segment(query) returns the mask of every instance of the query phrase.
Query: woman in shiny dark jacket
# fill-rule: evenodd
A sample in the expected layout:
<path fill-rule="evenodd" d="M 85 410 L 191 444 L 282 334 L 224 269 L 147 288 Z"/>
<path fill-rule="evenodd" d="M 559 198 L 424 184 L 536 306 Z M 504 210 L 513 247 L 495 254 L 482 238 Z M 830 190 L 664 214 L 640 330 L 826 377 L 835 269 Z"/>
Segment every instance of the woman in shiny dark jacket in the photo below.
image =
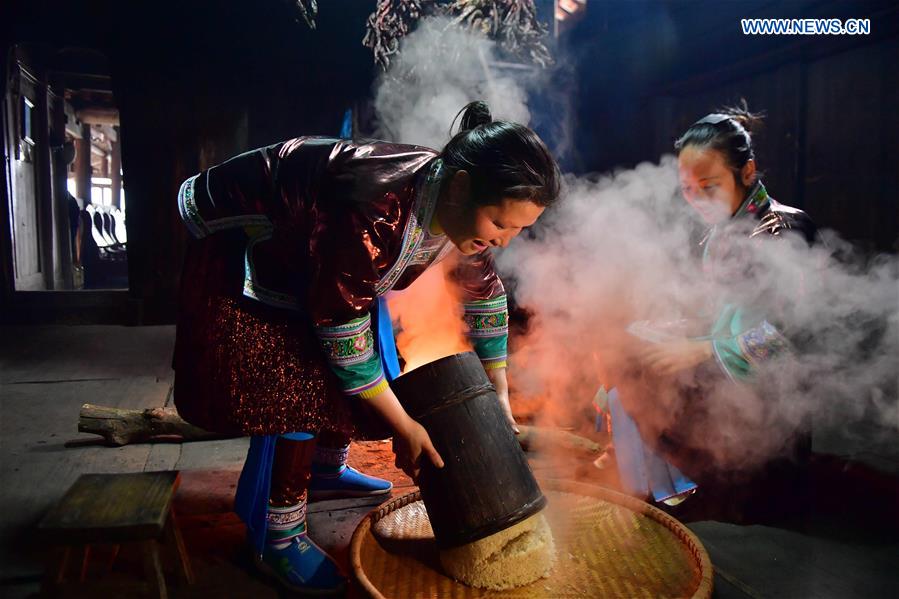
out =
<path fill-rule="evenodd" d="M 527 126 L 492 120 L 486 104 L 477 101 L 464 108 L 459 131 L 441 152 L 421 147 L 382 142 L 302 137 L 243 154 L 186 180 L 178 196 L 182 220 L 193 235 L 184 266 L 175 358 L 175 402 L 184 419 L 210 430 L 251 435 L 251 446 L 237 493 L 237 511 L 246 522 L 260 565 L 293 590 L 338 590 L 344 582 L 332 561 L 307 538 L 305 523 L 306 494 L 327 496 L 387 493 L 391 483 L 355 471 L 345 464 L 350 437 L 386 427 L 394 437 L 398 464 L 414 476 L 422 454 L 440 468 L 442 462 L 423 427 L 408 416 L 389 387 L 391 378 L 397 375 L 390 323 L 379 311 L 386 293 L 405 288 L 427 269 L 451 254 L 458 262 L 452 270 L 461 293 L 470 340 L 495 386 L 512 425 L 506 380 L 507 305 L 504 288 L 494 269 L 491 248 L 503 247 L 525 227 L 532 225 L 559 193 L 558 169 L 542 141 Z"/>

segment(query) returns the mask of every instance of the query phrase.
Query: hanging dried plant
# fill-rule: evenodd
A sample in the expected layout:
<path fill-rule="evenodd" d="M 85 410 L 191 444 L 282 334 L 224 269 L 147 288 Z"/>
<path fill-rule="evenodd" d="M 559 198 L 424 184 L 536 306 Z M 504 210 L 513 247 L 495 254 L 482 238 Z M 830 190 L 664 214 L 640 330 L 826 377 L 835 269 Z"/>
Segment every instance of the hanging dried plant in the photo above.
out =
<path fill-rule="evenodd" d="M 318 4 L 317 0 L 285 0 L 296 9 L 300 16 L 309 28 L 314 30 L 316 26 L 315 20 L 318 13 Z"/>
<path fill-rule="evenodd" d="M 422 17 L 433 16 L 442 16 L 450 18 L 454 24 L 482 34 L 496 41 L 503 52 L 516 59 L 544 67 L 552 63 L 552 58 L 543 41 L 548 28 L 536 18 L 536 10 L 533 0 L 452 0 L 446 3 L 435 0 L 380 0 L 375 11 L 369 16 L 363 45 L 373 50 L 375 63 L 387 70 L 391 57 L 399 51 L 400 40 L 411 31 Z"/>

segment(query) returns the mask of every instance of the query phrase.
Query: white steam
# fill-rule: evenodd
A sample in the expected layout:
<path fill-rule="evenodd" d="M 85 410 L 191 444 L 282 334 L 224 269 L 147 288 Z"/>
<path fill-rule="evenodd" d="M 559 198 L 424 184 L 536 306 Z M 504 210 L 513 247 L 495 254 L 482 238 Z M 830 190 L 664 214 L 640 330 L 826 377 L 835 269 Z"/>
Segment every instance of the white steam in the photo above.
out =
<path fill-rule="evenodd" d="M 685 335 L 708 335 L 717 314 L 727 302 L 746 306 L 776 324 L 798 347 L 792 359 L 778 359 L 760 367 L 754 385 L 734 385 L 714 362 L 675 381 L 680 388 L 703 390 L 705 411 L 688 423 L 690 441 L 713 453 L 722 464 L 753 464 L 779 453 L 788 437 L 814 416 L 818 425 L 845 427 L 853 421 L 876 419 L 887 434 L 899 434 L 899 404 L 896 400 L 899 365 L 899 264 L 894 256 L 868 260 L 829 232 L 825 243 L 809 248 L 789 233 L 777 239 L 749 239 L 750 230 L 736 231 L 729 242 L 736 261 L 718 263 L 718 272 L 705 271 L 697 244 L 705 227 L 678 194 L 675 160 L 668 155 L 657 164 L 644 163 L 632 169 L 598 177 L 566 177 L 561 200 L 541 218 L 535 238 L 520 237 L 497 257 L 505 279 L 517 281 L 516 300 L 533 312 L 527 336 L 516 341 L 510 373 L 515 389 L 512 401 L 539 403 L 544 418 L 570 425 L 589 409 L 589 401 L 599 384 L 629 386 L 634 390 L 633 415 L 650 430 L 662 431 L 676 421 L 683 409 L 684 395 L 671 384 L 664 389 L 642 386 L 634 356 L 640 345 L 626 330 L 633 321 L 686 322 Z M 451 26 L 447 20 L 427 20 L 407 38 L 390 71 L 379 80 L 374 99 L 383 138 L 441 148 L 448 139 L 450 121 L 466 103 L 479 98 L 488 102 L 495 116 L 528 124 L 527 81 L 493 68 L 494 43 Z"/>
<path fill-rule="evenodd" d="M 447 141 L 451 122 L 462 107 L 473 100 L 483 100 L 487 102 L 495 119 L 526 123 L 530 120 L 524 88 L 508 75 L 500 74 L 494 67 L 496 44 L 490 40 L 452 25 L 452 20 L 445 18 L 429 18 L 423 20 L 417 29 L 404 38 L 401 52 L 391 63 L 389 71 L 381 75 L 376 85 L 374 105 L 380 123 L 376 137 L 441 149 Z"/>
<path fill-rule="evenodd" d="M 697 235 L 704 227 L 678 193 L 675 159 L 665 156 L 659 165 L 648 164 L 594 180 L 569 178 L 561 202 L 545 220 L 538 240 L 518 239 L 498 258 L 502 269 L 518 278 L 517 299 L 535 312 L 530 333 L 511 362 L 519 391 L 544 398 L 548 416 L 563 420 L 570 404 L 584 403 L 599 384 L 620 385 L 633 391 L 629 407 L 648 429 L 662 433 L 674 423 L 691 444 L 712 454 L 719 464 L 751 466 L 782 451 L 792 433 L 814 418 L 817 426 L 843 426 L 861 418 L 876 419 L 887 436 L 899 432 L 896 386 L 899 361 L 899 261 L 887 255 L 868 261 L 829 231 L 823 234 L 825 241 L 810 248 L 796 232 L 750 238 L 756 219 L 731 224 L 726 257 L 703 263 Z M 656 323 L 685 322 L 684 336 L 707 336 L 725 305 L 734 303 L 775 324 L 795 346 L 794 354 L 759 364 L 751 385 L 734 385 L 715 361 L 674 381 L 647 383 L 634 359 L 640 344 L 625 329 L 634 321 L 646 320 Z M 691 389 L 705 395 L 703 410 L 690 411 Z M 758 324 L 750 319 L 745 328 Z"/>

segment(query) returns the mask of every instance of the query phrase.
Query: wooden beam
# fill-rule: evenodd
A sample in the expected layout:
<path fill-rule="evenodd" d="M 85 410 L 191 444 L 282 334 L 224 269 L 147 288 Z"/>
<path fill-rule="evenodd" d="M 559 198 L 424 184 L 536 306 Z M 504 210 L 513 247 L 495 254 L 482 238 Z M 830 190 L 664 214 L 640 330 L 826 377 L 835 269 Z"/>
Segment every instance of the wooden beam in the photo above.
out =
<path fill-rule="evenodd" d="M 101 146 L 97 144 L 91 143 L 91 152 L 94 156 L 101 157 L 105 158 L 107 154 L 107 150 Z"/>
<path fill-rule="evenodd" d="M 105 124 L 100 127 L 102 131 L 106 137 L 110 142 L 118 142 L 118 137 L 117 126 Z"/>
<path fill-rule="evenodd" d="M 49 87 L 45 79 L 36 86 L 35 108 L 32 123 L 34 142 L 34 175 L 36 183 L 35 200 L 37 204 L 39 245 L 40 249 L 40 263 L 44 278 L 44 290 L 54 290 L 54 254 L 53 201 L 51 183 L 51 171 Z"/>
<path fill-rule="evenodd" d="M 64 102 L 65 124 L 65 130 L 68 135 L 75 139 L 81 139 L 81 124 L 77 118 L 75 109 L 70 102 L 66 101 Z"/>
<path fill-rule="evenodd" d="M 82 122 L 81 127 L 81 136 L 75 140 L 76 150 L 75 170 L 76 186 L 76 197 L 88 203 L 91 198 L 91 178 L 92 174 L 90 156 L 91 151 L 90 134 L 90 127 Z"/>
<path fill-rule="evenodd" d="M 116 137 L 112 142 L 110 161 L 111 195 L 111 202 L 113 206 L 121 208 L 122 187 L 121 164 L 121 145 L 118 139 L 117 130 L 114 130 Z"/>
<path fill-rule="evenodd" d="M 81 121 L 88 124 L 94 124 L 115 126 L 119 126 L 119 113 L 117 109 L 97 108 L 87 108 L 76 111 L 76 115 Z"/>

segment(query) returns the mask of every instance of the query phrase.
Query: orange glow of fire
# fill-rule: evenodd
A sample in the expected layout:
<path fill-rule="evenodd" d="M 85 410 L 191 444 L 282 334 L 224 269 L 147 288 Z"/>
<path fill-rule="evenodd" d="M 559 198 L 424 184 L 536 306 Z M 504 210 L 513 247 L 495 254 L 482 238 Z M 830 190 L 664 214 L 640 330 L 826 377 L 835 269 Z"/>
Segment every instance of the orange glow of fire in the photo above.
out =
<path fill-rule="evenodd" d="M 399 324 L 401 331 L 397 336 L 397 347 L 405 362 L 404 373 L 422 365 L 447 356 L 472 350 L 465 336 L 465 326 L 462 319 L 462 308 L 457 294 L 447 281 L 445 275 L 446 268 L 430 268 L 405 290 L 392 294 L 388 298 L 388 305 L 393 321 Z"/>

